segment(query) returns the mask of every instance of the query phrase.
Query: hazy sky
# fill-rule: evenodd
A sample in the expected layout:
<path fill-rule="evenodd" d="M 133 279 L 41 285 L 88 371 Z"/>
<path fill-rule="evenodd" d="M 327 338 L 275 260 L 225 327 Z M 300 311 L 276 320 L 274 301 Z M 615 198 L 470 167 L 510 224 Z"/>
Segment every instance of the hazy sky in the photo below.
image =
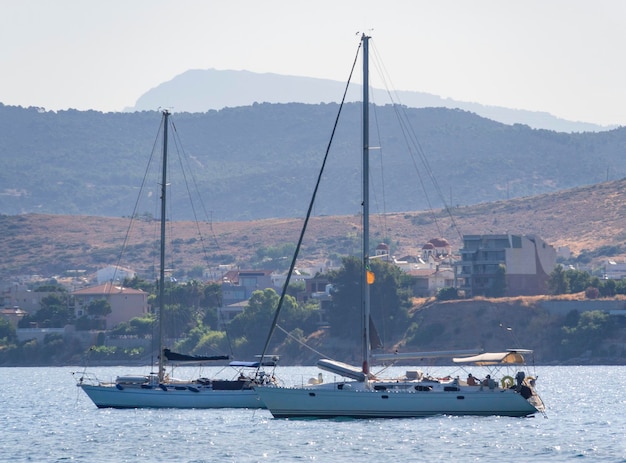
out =
<path fill-rule="evenodd" d="M 0 102 L 8 105 L 41 106 L 50 109 L 92 109 L 117 112 L 133 104 L 145 91 L 189 69 L 231 69 L 346 80 L 359 40 L 357 31 L 369 31 L 396 90 L 415 90 L 464 101 L 521 109 L 545 111 L 566 119 L 596 123 L 626 125 L 626 2 L 621 0 L 362 0 L 239 0 L 0 0 Z"/>

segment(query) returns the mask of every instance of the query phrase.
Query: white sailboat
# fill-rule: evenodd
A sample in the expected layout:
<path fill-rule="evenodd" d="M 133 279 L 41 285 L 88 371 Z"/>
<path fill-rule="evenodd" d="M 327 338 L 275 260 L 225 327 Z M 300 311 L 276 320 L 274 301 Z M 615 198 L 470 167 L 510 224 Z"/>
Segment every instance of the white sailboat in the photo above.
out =
<path fill-rule="evenodd" d="M 196 379 L 175 379 L 166 373 L 166 362 L 176 365 L 203 364 L 210 362 L 229 360 L 229 356 L 212 356 L 208 357 L 184 355 L 172 352 L 163 346 L 164 332 L 162 307 L 158 309 L 158 371 L 147 374 L 118 376 L 114 381 L 102 381 L 93 374 L 85 371 L 73 373 L 78 386 L 82 389 L 98 408 L 262 408 L 263 404 L 252 386 L 272 383 L 275 376 L 263 372 L 262 368 L 266 366 L 275 367 L 277 358 L 259 362 L 230 362 L 230 366 L 237 369 L 232 379 L 213 379 L 200 377 Z M 166 210 L 167 162 L 168 134 L 170 112 L 164 110 L 162 119 L 163 131 L 161 190 L 159 300 L 163 307 L 164 302 Z M 253 372 L 246 375 L 245 371 Z"/>
<path fill-rule="evenodd" d="M 311 417 L 318 418 L 344 417 L 363 418 L 381 418 L 422 417 L 442 414 L 459 415 L 479 415 L 528 416 L 543 410 L 543 403 L 534 389 L 536 378 L 528 376 L 522 371 L 497 377 L 502 366 L 512 366 L 517 369 L 524 362 L 524 356 L 532 352 L 519 349 L 498 353 L 469 356 L 471 352 L 447 352 L 381 355 L 376 358 L 371 354 L 370 337 L 369 256 L 369 141 L 368 51 L 370 37 L 364 34 L 361 39 L 363 62 L 363 100 L 362 104 L 363 166 L 362 178 L 363 186 L 363 237 L 361 286 L 362 290 L 362 367 L 356 367 L 335 361 L 324 359 L 317 362 L 319 367 L 345 379 L 331 383 L 315 381 L 304 387 L 281 387 L 274 385 L 254 386 L 257 392 L 274 417 L 281 418 Z M 437 357 L 446 356 L 461 364 L 466 363 L 492 369 L 480 384 L 473 385 L 472 379 L 426 377 L 420 371 L 408 371 L 403 377 L 386 379 L 376 377 L 369 369 L 372 359 L 381 361 L 414 358 Z"/>

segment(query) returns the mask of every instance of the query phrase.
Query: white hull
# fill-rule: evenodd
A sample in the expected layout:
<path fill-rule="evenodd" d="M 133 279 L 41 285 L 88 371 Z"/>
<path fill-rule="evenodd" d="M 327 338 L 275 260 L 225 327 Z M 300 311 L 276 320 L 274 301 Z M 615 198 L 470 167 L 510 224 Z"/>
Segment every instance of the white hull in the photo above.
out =
<path fill-rule="evenodd" d="M 183 408 L 187 409 L 196 408 L 200 409 L 215 408 L 265 408 L 256 391 L 251 389 L 229 390 L 214 390 L 209 387 L 168 387 L 166 391 L 158 387 L 147 389 L 136 387 L 126 387 L 120 390 L 114 385 L 100 385 L 80 384 L 80 386 L 98 408 Z"/>
<path fill-rule="evenodd" d="M 343 417 L 364 418 L 383 418 L 424 417 L 443 414 L 454 415 L 496 415 L 518 417 L 532 415 L 538 411 L 531 403 L 513 390 L 507 389 L 483 390 L 479 387 L 462 387 L 457 391 L 432 390 L 428 391 L 391 390 L 379 391 L 365 388 L 363 383 L 344 383 L 342 390 L 338 388 L 338 384 L 328 384 L 317 387 L 297 388 L 273 387 L 269 386 L 256 388 L 259 395 L 274 417 L 279 418 L 296 418 L 300 417 L 323 418 Z"/>

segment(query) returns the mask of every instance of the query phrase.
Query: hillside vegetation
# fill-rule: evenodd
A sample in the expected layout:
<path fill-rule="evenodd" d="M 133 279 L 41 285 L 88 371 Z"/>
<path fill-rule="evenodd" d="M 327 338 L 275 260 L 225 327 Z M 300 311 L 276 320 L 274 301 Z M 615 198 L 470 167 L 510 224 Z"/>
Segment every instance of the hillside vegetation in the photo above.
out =
<path fill-rule="evenodd" d="M 444 203 L 458 207 L 554 192 L 626 176 L 623 157 L 626 145 L 626 128 L 599 133 L 560 133 L 498 123 L 465 111 L 440 108 L 404 108 L 378 105 L 372 113 L 372 144 L 382 149 L 372 151 L 372 193 L 379 213 L 422 210 L 444 207 Z M 0 105 L 0 123 L 4 130 L 0 143 L 0 213 L 12 215 L 26 213 L 120 217 L 131 214 L 157 134 L 161 116 L 159 112 L 109 113 L 70 110 L 56 112 Z M 173 117 L 180 143 L 170 156 L 178 163 L 178 155 L 191 165 L 199 195 L 214 221 L 226 222 L 302 216 L 307 208 L 339 107 L 335 104 L 272 104 L 266 103 L 199 113 L 179 113 Z M 342 111 L 316 204 L 316 215 L 352 215 L 360 210 L 360 104 L 350 103 Z M 194 215 L 187 199 L 171 198 L 177 220 L 191 220 Z M 174 188 L 192 181 L 173 171 L 170 177 Z M 398 115 L 408 123 L 403 130 L 398 123 Z M 157 184 L 147 185 L 154 192 Z"/>
<path fill-rule="evenodd" d="M 624 364 L 626 360 L 626 319 L 622 316 L 609 316 L 600 312 L 588 312 L 586 316 L 572 313 L 566 316 L 551 314 L 542 304 L 548 300 L 585 298 L 580 295 L 522 297 L 489 299 L 479 298 L 468 300 L 447 301 L 423 300 L 416 301 L 405 335 L 396 345 L 385 345 L 383 351 L 388 352 L 424 352 L 474 349 L 487 352 L 499 352 L 512 347 L 534 350 L 533 360 L 540 364 Z M 358 361 L 359 352 L 354 346 L 329 337 L 327 332 L 319 331 L 306 338 L 306 346 L 295 347 L 287 343 L 277 349 L 290 364 L 314 364 L 319 356 L 317 352 L 330 353 L 336 357 Z M 436 364 L 440 362 L 449 363 L 448 359 L 420 359 L 417 363 L 421 365 Z M 398 364 L 415 365 L 416 360 L 405 360 Z"/>
<path fill-rule="evenodd" d="M 372 233 L 379 239 L 389 239 L 393 253 L 398 256 L 419 254 L 423 244 L 434 237 L 445 237 L 456 251 L 462 246 L 461 235 L 466 234 L 502 233 L 537 234 L 554 246 L 568 246 L 575 256 L 584 255 L 595 261 L 608 257 L 617 260 L 625 259 L 626 221 L 626 179 L 543 195 L 456 208 L 451 211 L 452 218 L 442 210 L 431 212 L 410 212 L 382 215 L 371 218 Z M 4 278 L 17 274 L 59 275 L 70 269 L 96 270 L 104 265 L 117 264 L 131 219 L 84 216 L 25 214 L 0 216 L 0 249 L 4 250 L 0 264 L 0 272 Z M 223 264 L 235 263 L 243 267 L 273 267 L 277 261 L 263 263 L 264 249 L 289 249 L 285 243 L 296 243 L 303 223 L 303 219 L 267 219 L 247 222 L 219 222 L 209 223 L 175 222 L 167 226 L 173 255 L 168 264 L 176 270 L 188 271 L 197 266 L 208 268 Z M 304 266 L 312 260 L 350 254 L 358 249 L 356 238 L 360 229 L 360 218 L 356 216 L 317 216 L 312 219 L 303 243 L 300 266 Z M 153 278 L 152 270 L 157 263 L 158 223 L 145 221 L 135 221 L 127 243 L 122 264 L 131 267 L 147 278 Z"/>

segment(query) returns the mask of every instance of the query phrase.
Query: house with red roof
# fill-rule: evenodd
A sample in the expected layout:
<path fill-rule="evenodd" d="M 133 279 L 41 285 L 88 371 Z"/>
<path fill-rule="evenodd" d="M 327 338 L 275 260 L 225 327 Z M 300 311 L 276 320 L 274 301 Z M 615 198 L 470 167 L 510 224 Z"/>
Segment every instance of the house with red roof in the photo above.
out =
<path fill-rule="evenodd" d="M 107 329 L 113 328 L 120 323 L 127 322 L 133 318 L 140 317 L 149 312 L 148 297 L 148 293 L 141 290 L 124 287 L 107 282 L 103 284 L 95 286 L 80 289 L 70 293 L 72 297 L 70 302 L 77 318 L 87 315 L 87 308 L 92 301 L 103 299 L 110 303 L 111 313 L 106 316 L 106 325 Z"/>

